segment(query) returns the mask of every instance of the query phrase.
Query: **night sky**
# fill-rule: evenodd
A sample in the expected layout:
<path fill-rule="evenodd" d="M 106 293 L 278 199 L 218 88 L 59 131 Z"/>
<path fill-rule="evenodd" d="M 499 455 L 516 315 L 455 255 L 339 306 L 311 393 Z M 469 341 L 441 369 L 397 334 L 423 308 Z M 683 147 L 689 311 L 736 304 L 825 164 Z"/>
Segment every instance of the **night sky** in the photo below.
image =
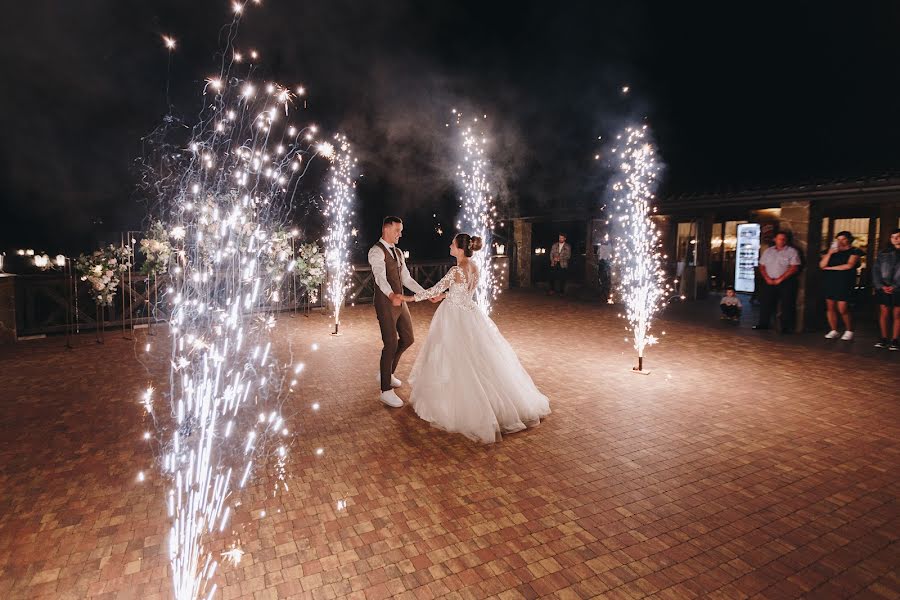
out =
<path fill-rule="evenodd" d="M 263 7 L 248 7 L 235 46 L 259 49 L 267 73 L 280 82 L 304 84 L 310 92 L 304 117 L 326 130 L 347 132 L 361 155 L 363 176 L 359 191 L 364 230 L 376 232 L 380 215 L 395 212 L 407 218 L 410 230 L 428 230 L 434 213 L 452 229 L 454 160 L 444 124 L 451 107 L 489 114 L 492 155 L 506 208 L 513 213 L 547 213 L 562 205 L 602 203 L 606 170 L 594 156 L 613 133 L 628 122 L 645 120 L 652 128 L 666 166 L 662 195 L 875 174 L 896 170 L 900 160 L 900 113 L 897 109 L 900 7 L 897 2 L 843 3 L 793 2 L 793 8 L 758 3 L 594 2 L 433 2 L 405 0 L 265 0 Z M 140 227 L 147 212 L 136 186 L 142 154 L 141 138 L 156 127 L 168 112 L 188 120 L 200 110 L 202 80 L 215 72 L 222 28 L 231 18 L 228 1 L 220 0 L 163 1 L 97 0 L 74 2 L 31 0 L 3 8 L 0 107 L 4 136 L 0 145 L 1 247 L 29 246 L 50 251 L 88 251 L 102 233 Z M 303 183 L 298 216 L 320 184 L 314 176 Z M 170 62 L 159 35 L 170 34 L 179 41 Z"/>

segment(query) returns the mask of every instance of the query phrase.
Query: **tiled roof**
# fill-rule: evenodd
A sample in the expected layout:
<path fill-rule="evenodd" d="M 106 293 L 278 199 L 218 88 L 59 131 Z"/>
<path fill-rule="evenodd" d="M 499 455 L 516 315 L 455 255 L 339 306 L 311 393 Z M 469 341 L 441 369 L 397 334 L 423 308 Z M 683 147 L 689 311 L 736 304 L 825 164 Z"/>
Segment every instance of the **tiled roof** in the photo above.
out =
<path fill-rule="evenodd" d="M 750 201 L 764 197 L 818 195 L 845 191 L 862 192 L 876 192 L 900 187 L 900 172 L 892 172 L 879 175 L 823 180 L 767 186 L 758 186 L 735 189 L 731 188 L 697 193 L 685 193 L 668 196 L 661 201 L 661 205 L 685 204 L 695 201 L 706 201 L 710 200 L 732 202 Z"/>

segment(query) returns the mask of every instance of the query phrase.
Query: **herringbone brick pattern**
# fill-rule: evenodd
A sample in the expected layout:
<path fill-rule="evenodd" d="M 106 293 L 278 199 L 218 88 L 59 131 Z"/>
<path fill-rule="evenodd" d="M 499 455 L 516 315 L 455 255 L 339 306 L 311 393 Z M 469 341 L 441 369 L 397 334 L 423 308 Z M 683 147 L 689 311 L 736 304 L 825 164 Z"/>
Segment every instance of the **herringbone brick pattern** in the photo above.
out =
<path fill-rule="evenodd" d="M 325 315 L 279 319 L 276 352 L 308 365 L 284 410 L 296 435 L 286 468 L 287 489 L 273 493 L 272 472 L 234 502 L 233 535 L 209 541 L 217 554 L 235 542 L 246 552 L 240 564 L 223 563 L 217 575 L 221 598 L 504 598 L 898 598 L 900 554 L 900 410 L 897 361 L 849 356 L 661 320 L 662 343 L 648 350 L 649 377 L 630 373 L 633 359 L 616 309 L 511 291 L 502 297 L 494 318 L 541 389 L 550 397 L 553 412 L 541 426 L 486 447 L 428 427 L 407 407 L 393 411 L 376 402 L 379 338 L 372 307 L 348 308 L 339 338 L 331 338 Z M 142 364 L 145 333 L 132 342 L 111 331 L 102 347 L 85 336 L 74 351 L 65 351 L 59 339 L 21 344 L 0 354 L 0 598 L 168 598 L 170 587 L 165 541 L 164 483 L 157 477 L 138 396 L 148 382 L 165 382 L 165 331 L 160 330 L 149 358 Z M 424 340 L 432 306 L 412 308 L 418 338 Z M 418 343 L 401 363 L 400 378 L 408 374 Z M 147 471 L 147 482 L 136 481 L 137 470 Z"/>

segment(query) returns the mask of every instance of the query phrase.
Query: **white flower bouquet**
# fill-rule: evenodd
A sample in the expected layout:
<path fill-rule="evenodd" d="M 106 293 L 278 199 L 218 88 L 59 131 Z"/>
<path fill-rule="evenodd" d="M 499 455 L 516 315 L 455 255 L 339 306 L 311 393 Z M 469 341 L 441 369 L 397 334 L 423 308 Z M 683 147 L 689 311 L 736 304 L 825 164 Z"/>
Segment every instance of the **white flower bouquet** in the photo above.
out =
<path fill-rule="evenodd" d="M 130 247 L 119 247 L 110 245 L 87 255 L 81 254 L 76 262 L 76 269 L 82 281 L 87 281 L 91 286 L 91 294 L 98 306 L 109 306 L 113 304 L 118 287 L 121 282 L 121 274 L 127 271 L 131 266 L 132 253 Z"/>
<path fill-rule="evenodd" d="M 167 272 L 170 260 L 172 256 L 172 246 L 169 240 L 169 235 L 161 221 L 156 221 L 151 227 L 146 236 L 141 240 L 139 249 L 146 259 L 141 267 L 141 273 L 148 275 L 159 275 Z"/>
<path fill-rule="evenodd" d="M 296 261 L 296 268 L 298 281 L 306 288 L 310 296 L 311 300 L 316 301 L 319 288 L 326 278 L 325 258 L 315 243 L 309 243 L 307 244 L 302 244 L 298 247 Z"/>
<path fill-rule="evenodd" d="M 293 257 L 293 253 L 290 234 L 283 230 L 278 230 L 273 233 L 271 237 L 267 240 L 264 247 L 265 251 L 261 257 L 269 274 L 284 273 L 289 269 L 289 264 Z"/>

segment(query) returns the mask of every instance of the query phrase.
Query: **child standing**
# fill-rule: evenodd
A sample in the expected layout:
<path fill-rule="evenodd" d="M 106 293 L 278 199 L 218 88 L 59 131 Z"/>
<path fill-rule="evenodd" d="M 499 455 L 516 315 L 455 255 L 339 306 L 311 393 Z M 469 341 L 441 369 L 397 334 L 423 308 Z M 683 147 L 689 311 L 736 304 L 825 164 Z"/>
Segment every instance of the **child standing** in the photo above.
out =
<path fill-rule="evenodd" d="M 736 294 L 733 286 L 728 286 L 726 289 L 726 295 L 721 299 L 720 306 L 722 314 L 721 318 L 734 321 L 739 321 L 742 309 L 742 303 Z"/>

